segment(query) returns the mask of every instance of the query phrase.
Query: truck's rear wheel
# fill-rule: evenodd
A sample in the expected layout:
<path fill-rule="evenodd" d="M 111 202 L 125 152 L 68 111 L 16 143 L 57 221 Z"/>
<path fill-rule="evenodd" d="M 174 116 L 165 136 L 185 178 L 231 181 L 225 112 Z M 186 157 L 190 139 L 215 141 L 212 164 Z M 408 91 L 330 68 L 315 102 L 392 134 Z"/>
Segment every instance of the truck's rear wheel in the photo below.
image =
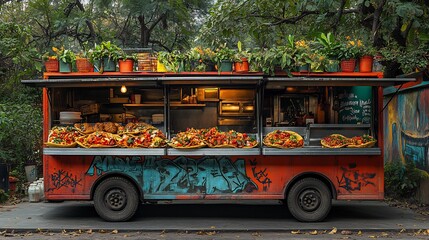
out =
<path fill-rule="evenodd" d="M 139 202 L 138 194 L 134 186 L 127 180 L 123 178 L 117 177 L 112 177 L 102 181 L 97 187 L 94 194 L 94 206 L 97 212 L 100 217 L 107 221 L 126 221 L 133 217 L 138 208 Z"/>
<path fill-rule="evenodd" d="M 332 200 L 330 191 L 328 187 L 321 181 L 317 179 L 313 178 L 305 178 L 295 183 L 290 190 L 287 197 L 287 202 L 288 208 L 292 215 L 298 220 L 304 222 L 313 222 L 320 221 L 324 220 L 329 213 L 331 208 Z"/>

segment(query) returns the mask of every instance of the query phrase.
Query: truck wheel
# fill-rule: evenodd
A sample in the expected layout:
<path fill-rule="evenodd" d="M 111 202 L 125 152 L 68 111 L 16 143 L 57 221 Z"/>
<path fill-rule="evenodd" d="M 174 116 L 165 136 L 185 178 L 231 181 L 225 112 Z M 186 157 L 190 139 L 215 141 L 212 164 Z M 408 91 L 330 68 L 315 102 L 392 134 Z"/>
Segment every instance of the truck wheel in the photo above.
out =
<path fill-rule="evenodd" d="M 324 220 L 330 211 L 332 202 L 331 195 L 329 188 L 321 181 L 317 179 L 313 178 L 305 178 L 295 183 L 290 190 L 287 198 L 287 202 L 288 208 L 291 214 L 298 220 L 304 222 L 315 222 Z"/>
<path fill-rule="evenodd" d="M 139 199 L 138 194 L 134 186 L 127 180 L 123 178 L 115 177 L 111 177 L 101 182 L 97 187 L 94 194 L 94 205 L 95 209 L 100 217 L 107 221 L 126 221 L 133 217 L 138 207 L 139 203 Z"/>

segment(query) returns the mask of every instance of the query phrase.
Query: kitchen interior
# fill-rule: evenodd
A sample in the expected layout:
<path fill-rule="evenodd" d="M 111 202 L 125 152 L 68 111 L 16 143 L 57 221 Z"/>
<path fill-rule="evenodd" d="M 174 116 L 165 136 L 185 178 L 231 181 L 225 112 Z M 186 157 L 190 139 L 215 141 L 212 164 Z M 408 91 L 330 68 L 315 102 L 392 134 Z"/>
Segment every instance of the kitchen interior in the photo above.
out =
<path fill-rule="evenodd" d="M 164 88 L 152 88 L 128 87 L 125 92 L 121 91 L 121 87 L 101 87 L 97 88 L 65 88 L 51 89 L 52 124 L 70 124 L 76 122 L 98 122 L 110 121 L 124 124 L 139 121 L 146 122 L 164 130 Z M 201 86 L 196 87 L 188 86 L 169 86 L 167 90 L 169 94 L 170 108 L 170 133 L 173 134 L 191 128 L 206 128 L 217 126 L 222 130 L 233 129 L 240 132 L 257 133 L 256 118 L 257 92 L 255 88 L 244 88 Z M 262 110 L 262 127 L 304 127 L 312 123 L 337 123 L 337 114 L 335 110 L 335 99 L 334 92 L 331 87 L 287 87 L 280 89 L 266 89 L 263 93 Z M 71 119 L 63 116 L 68 112 L 80 112 L 81 116 Z"/>

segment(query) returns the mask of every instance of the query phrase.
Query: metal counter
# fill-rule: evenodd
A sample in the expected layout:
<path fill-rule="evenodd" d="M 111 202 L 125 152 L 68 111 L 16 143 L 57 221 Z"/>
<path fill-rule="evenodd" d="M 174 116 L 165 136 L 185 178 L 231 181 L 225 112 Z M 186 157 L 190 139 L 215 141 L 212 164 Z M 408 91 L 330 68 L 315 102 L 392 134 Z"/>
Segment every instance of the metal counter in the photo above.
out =
<path fill-rule="evenodd" d="M 43 148 L 43 155 L 62 156 L 82 156 L 86 155 L 91 156 L 105 155 L 118 156 L 131 156 L 135 155 L 140 156 L 162 156 L 166 154 L 166 148 Z"/>
<path fill-rule="evenodd" d="M 298 156 L 321 155 L 332 155 L 336 156 L 341 155 L 381 155 L 381 148 L 337 148 L 337 149 L 317 147 L 307 147 L 290 149 L 286 149 L 270 148 L 264 147 L 262 150 L 262 154 L 268 156 L 280 156 L 285 155 Z"/>
<path fill-rule="evenodd" d="M 60 156 L 82 156 L 86 155 L 91 156 L 103 155 L 120 156 L 166 156 L 164 155 L 176 156 L 253 156 L 261 155 L 261 148 L 244 149 L 240 148 L 212 148 L 190 149 L 172 149 L 158 148 L 154 149 L 140 148 L 131 148 L 127 149 L 123 148 L 92 148 L 87 149 L 83 148 L 43 148 L 43 155 Z M 320 155 L 381 155 L 381 148 L 345 148 L 333 149 L 317 147 L 307 147 L 291 149 L 283 149 L 263 147 L 262 150 L 262 155 L 271 156 L 279 156 L 284 155 L 297 156 Z"/>
<path fill-rule="evenodd" d="M 247 156 L 260 155 L 261 151 L 260 152 L 260 148 L 253 148 L 249 149 L 249 148 L 245 149 L 241 148 L 201 148 L 199 149 L 167 149 L 167 155 L 178 156 L 223 156 L 221 155 L 230 156 Z"/>

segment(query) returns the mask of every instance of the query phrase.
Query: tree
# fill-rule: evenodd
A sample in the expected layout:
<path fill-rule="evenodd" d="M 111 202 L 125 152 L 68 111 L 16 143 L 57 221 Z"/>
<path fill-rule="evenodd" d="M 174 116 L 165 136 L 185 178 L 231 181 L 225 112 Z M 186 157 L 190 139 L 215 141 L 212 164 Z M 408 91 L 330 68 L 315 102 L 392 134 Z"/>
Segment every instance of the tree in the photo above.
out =
<path fill-rule="evenodd" d="M 210 16 L 201 34 L 206 42 L 217 41 L 223 37 L 230 39 L 251 36 L 254 44 L 262 47 L 272 44 L 284 42 L 284 37 L 289 33 L 311 37 L 321 32 L 333 31 L 340 35 L 350 35 L 359 38 L 368 38 L 376 46 L 383 46 L 390 41 L 394 41 L 403 46 L 416 41 L 427 39 L 428 21 L 429 1 L 381 0 L 327 0 L 323 1 L 309 0 L 290 0 L 286 1 L 280 0 L 219 0 L 210 11 Z"/>
<path fill-rule="evenodd" d="M 131 46 L 134 42 L 139 47 L 149 47 L 158 46 L 170 51 L 174 48 L 186 46 L 190 44 L 192 35 L 196 33 L 198 22 L 205 13 L 211 1 L 185 0 L 181 1 L 161 0 L 125 0 L 121 1 L 115 0 L 104 1 L 96 0 L 94 9 L 101 19 L 114 19 L 106 24 L 120 30 L 115 36 L 122 41 L 123 45 Z"/>

